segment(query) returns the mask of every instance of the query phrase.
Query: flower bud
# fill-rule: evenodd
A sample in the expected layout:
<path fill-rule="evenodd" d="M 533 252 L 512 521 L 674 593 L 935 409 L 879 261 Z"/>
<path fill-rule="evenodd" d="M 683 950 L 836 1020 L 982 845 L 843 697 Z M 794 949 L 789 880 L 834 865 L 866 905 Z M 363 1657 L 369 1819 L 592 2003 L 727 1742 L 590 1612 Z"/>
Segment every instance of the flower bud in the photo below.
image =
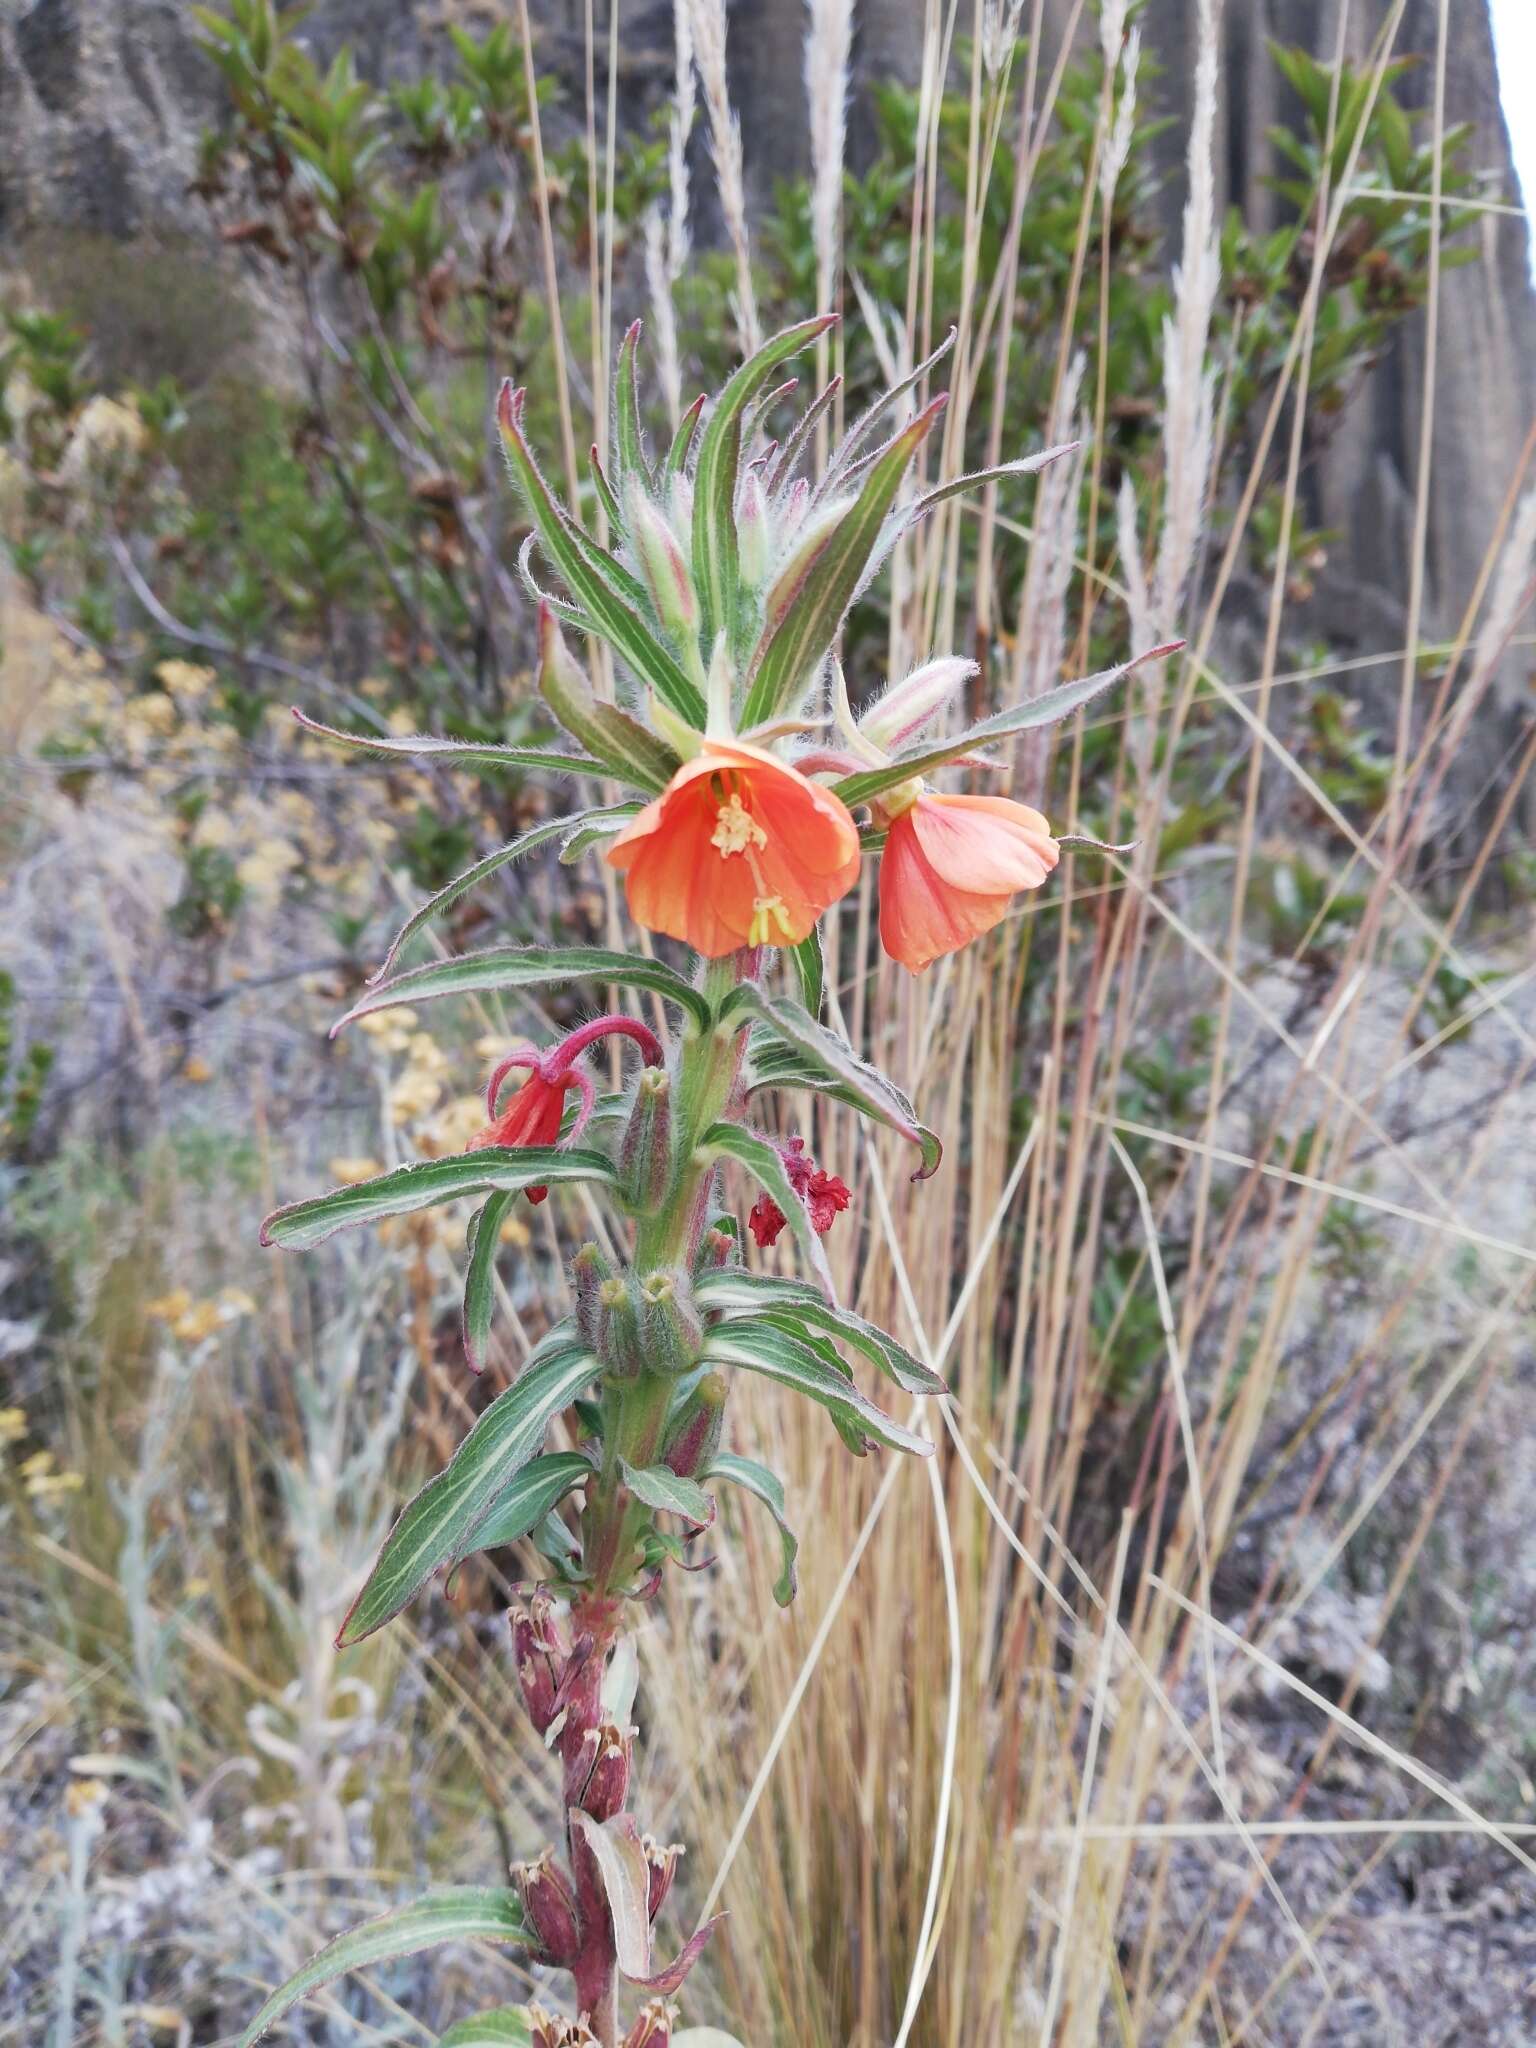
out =
<path fill-rule="evenodd" d="M 645 1357 L 632 1277 L 615 1275 L 601 1283 L 598 1293 L 598 1309 L 603 1322 L 603 1343 L 600 1358 L 610 1377 L 632 1379 L 644 1369 Z"/>
<path fill-rule="evenodd" d="M 676 533 L 638 480 L 631 483 L 626 506 L 631 537 L 647 584 L 664 627 L 680 642 L 697 635 L 700 611 L 689 567 Z"/>
<path fill-rule="evenodd" d="M 671 1080 L 664 1068 L 648 1065 L 639 1076 L 620 1150 L 620 1167 L 625 1196 L 632 1208 L 644 1214 L 654 1213 L 664 1201 L 672 1176 L 671 1135 Z"/>
<path fill-rule="evenodd" d="M 600 1300 L 602 1284 L 612 1277 L 612 1268 L 597 1245 L 589 1241 L 580 1248 L 571 1263 L 571 1277 L 574 1299 L 574 1318 L 578 1334 L 591 1352 L 600 1357 L 603 1349 L 605 1326 Z"/>
<path fill-rule="evenodd" d="M 720 1443 L 728 1382 L 723 1374 L 713 1371 L 705 1375 L 683 1406 L 671 1428 L 661 1459 L 678 1477 L 691 1478 L 708 1465 Z"/>
<path fill-rule="evenodd" d="M 845 497 L 828 502 L 804 521 L 787 556 L 780 565 L 767 589 L 763 607 L 765 637 L 784 620 L 803 595 L 807 584 L 824 550 L 853 508 L 855 499 Z"/>
<path fill-rule="evenodd" d="M 561 1735 L 564 1804 L 567 1809 L 584 1805 L 584 1796 L 602 1746 L 604 1724 L 594 1723 L 582 1726 L 568 1719 Z"/>
<path fill-rule="evenodd" d="M 552 1852 L 547 1848 L 534 1863 L 513 1864 L 512 1877 L 544 1960 L 557 1967 L 569 1968 L 581 1951 L 582 1937 L 576 1898 L 567 1878 L 554 1862 Z"/>
<path fill-rule="evenodd" d="M 734 1232 L 713 1226 L 704 1235 L 695 1259 L 695 1274 L 703 1274 L 724 1269 L 738 1262 L 740 1257 L 740 1244 Z"/>
<path fill-rule="evenodd" d="M 977 663 L 964 657 L 946 656 L 927 662 L 890 689 L 864 715 L 858 725 L 864 736 L 883 749 L 895 748 L 915 737 L 962 686 L 978 673 Z"/>
<path fill-rule="evenodd" d="M 738 497 L 737 516 L 738 558 L 741 580 L 748 589 L 755 590 L 761 585 L 767 573 L 769 561 L 768 507 L 757 469 L 749 469 L 742 480 Z"/>
<path fill-rule="evenodd" d="M 639 1288 L 639 1312 L 641 1348 L 649 1370 L 679 1375 L 696 1364 L 703 1341 L 703 1322 L 694 1302 L 691 1284 L 681 1269 L 659 1269 L 646 1276 Z"/>
<path fill-rule="evenodd" d="M 672 2038 L 672 2028 L 679 2010 L 662 1997 L 647 2003 L 637 2017 L 623 2044 L 623 2048 L 668 2048 Z"/>
<path fill-rule="evenodd" d="M 670 1892 L 679 1858 L 686 1852 L 682 1844 L 661 1845 L 648 1835 L 641 1838 L 649 1872 L 648 1916 L 653 1921 L 657 1918 Z"/>

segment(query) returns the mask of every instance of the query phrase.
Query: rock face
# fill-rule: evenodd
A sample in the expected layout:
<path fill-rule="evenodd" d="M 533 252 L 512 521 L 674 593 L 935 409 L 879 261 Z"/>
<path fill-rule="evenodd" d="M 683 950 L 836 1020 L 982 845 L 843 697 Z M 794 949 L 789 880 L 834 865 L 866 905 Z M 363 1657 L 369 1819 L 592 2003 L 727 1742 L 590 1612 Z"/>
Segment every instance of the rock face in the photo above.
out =
<path fill-rule="evenodd" d="M 15 0 L 0 12 L 0 241 L 59 225 L 120 238 L 148 234 L 206 235 L 206 218 L 186 192 L 199 134 L 217 107 L 218 77 L 197 49 L 188 8 L 174 0 Z M 1451 633 L 1473 588 L 1521 445 L 1536 413 L 1536 313 L 1523 220 L 1487 214 L 1481 263 L 1444 274 L 1436 364 L 1424 630 Z M 1425 390 L 1426 334 L 1422 318 L 1400 332 L 1361 402 L 1307 469 L 1308 520 L 1341 533 L 1309 623 L 1343 651 L 1401 645 Z M 1220 195 L 1261 225 L 1274 218 L 1267 126 L 1291 112 L 1265 44 L 1271 34 L 1326 54 L 1335 48 L 1343 0 L 1228 0 L 1224 8 Z M 803 72 L 804 0 L 737 0 L 731 11 L 732 60 L 751 177 L 760 196 L 776 177 L 804 167 L 807 145 Z M 350 41 L 366 75 L 405 77 L 427 65 L 446 13 L 474 18 L 475 7 L 441 0 L 318 0 L 306 26 L 321 56 Z M 1475 125 L 1474 158 L 1508 194 L 1517 190 L 1499 100 L 1491 30 L 1483 0 L 1460 0 L 1448 10 L 1447 117 Z M 917 77 L 924 10 L 917 0 L 857 0 L 851 139 L 856 156 L 866 141 L 859 84 L 879 75 Z M 1176 245 L 1186 86 L 1193 69 L 1195 0 L 1148 0 L 1145 33 L 1163 68 L 1157 89 L 1175 123 L 1160 144 L 1168 159 L 1167 226 Z M 666 92 L 671 65 L 669 0 L 631 0 L 623 16 L 622 101 L 637 118 Z M 534 0 L 542 51 L 581 93 L 583 8 L 579 0 Z M 1409 0 L 1398 48 L 1433 56 L 1438 0 Z M 1346 11 L 1349 53 L 1362 57 L 1389 11 L 1389 0 L 1354 0 Z M 1508 663 L 1500 686 L 1510 704 L 1525 698 L 1530 664 Z M 1425 103 L 1433 91 L 1433 63 L 1425 62 L 1402 89 Z M 1046 0 L 1046 18 L 1059 35 L 1067 0 Z"/>

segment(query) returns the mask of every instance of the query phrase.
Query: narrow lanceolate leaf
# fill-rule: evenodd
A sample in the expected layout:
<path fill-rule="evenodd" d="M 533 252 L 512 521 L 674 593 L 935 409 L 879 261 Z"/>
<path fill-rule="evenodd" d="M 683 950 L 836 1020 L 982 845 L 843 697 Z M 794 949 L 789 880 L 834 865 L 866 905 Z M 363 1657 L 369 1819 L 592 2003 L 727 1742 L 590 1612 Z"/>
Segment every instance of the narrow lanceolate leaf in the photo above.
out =
<path fill-rule="evenodd" d="M 766 1138 L 739 1125 L 721 1122 L 710 1126 L 700 1141 L 700 1149 L 707 1154 L 732 1158 L 746 1168 L 778 1206 L 817 1277 L 818 1282 L 829 1301 L 835 1298 L 835 1290 L 822 1242 L 813 1228 L 805 1203 L 792 1185 L 778 1148 Z"/>
<path fill-rule="evenodd" d="M 551 988 L 577 981 L 592 981 L 648 989 L 685 1010 L 701 1030 L 708 1027 L 713 1016 L 708 1000 L 675 970 L 639 955 L 594 948 L 494 948 L 409 970 L 373 988 L 332 1027 L 331 1037 L 364 1015 L 403 1004 L 413 1005 L 448 995 Z"/>
<path fill-rule="evenodd" d="M 932 1443 L 894 1421 L 862 1394 L 853 1381 L 788 1332 L 771 1326 L 738 1322 L 721 1325 L 708 1334 L 702 1360 L 709 1365 L 751 1370 L 810 1397 L 829 1411 L 850 1448 L 861 1452 L 868 1440 L 923 1456 L 931 1453 Z"/>
<path fill-rule="evenodd" d="M 593 1466 L 583 1453 L 569 1452 L 541 1455 L 522 1468 L 472 1532 L 468 1546 L 448 1562 L 458 1564 L 473 1551 L 486 1551 L 516 1542 L 533 1532 L 565 1497 L 592 1478 Z"/>
<path fill-rule="evenodd" d="M 876 424 L 894 402 L 916 387 L 951 350 L 957 337 L 957 329 L 951 327 L 946 337 L 928 358 L 917 364 L 909 374 L 884 392 L 848 430 L 842 442 L 833 454 L 825 474 L 817 489 L 818 496 L 826 496 L 841 487 L 838 480 L 845 477 L 859 450 Z"/>
<path fill-rule="evenodd" d="M 1076 449 L 1080 444 L 1074 441 L 1049 448 L 1032 456 L 1014 460 L 952 479 L 920 496 L 903 518 L 903 530 L 908 530 L 939 505 L 955 497 L 965 495 L 992 483 L 1025 477 L 1038 472 Z"/>
<path fill-rule="evenodd" d="M 562 864 L 573 865 L 594 848 L 613 838 L 638 812 L 641 806 L 633 802 L 616 805 L 601 812 L 594 811 L 579 822 L 562 843 L 559 857 Z"/>
<path fill-rule="evenodd" d="M 563 1331 L 543 1340 L 517 1381 L 482 1413 L 450 1462 L 402 1511 L 336 1640 L 340 1648 L 359 1641 L 397 1615 L 432 1576 L 477 1548 L 479 1527 L 501 1504 L 512 1481 L 535 1456 L 552 1419 L 600 1373 L 600 1365 L 577 1340 Z"/>
<path fill-rule="evenodd" d="M 813 1018 L 819 1018 L 823 999 L 824 987 L 824 958 L 820 927 L 815 927 L 808 938 L 792 949 L 792 960 L 803 1006 Z"/>
<path fill-rule="evenodd" d="M 478 1193 L 496 1190 L 516 1192 L 532 1186 L 590 1181 L 615 1183 L 614 1171 L 606 1155 L 586 1148 L 524 1147 L 487 1147 L 469 1152 L 403 1166 L 381 1176 L 277 1209 L 263 1223 L 260 1242 L 265 1246 L 308 1251 L 344 1229 L 419 1210 Z"/>
<path fill-rule="evenodd" d="M 381 735 L 351 732 L 322 725 L 295 707 L 292 715 L 307 730 L 323 738 L 364 751 L 394 754 L 429 760 L 451 767 L 484 765 L 506 768 L 532 768 L 573 775 L 602 773 L 601 764 L 581 756 L 575 756 L 554 747 L 515 746 L 426 735 Z"/>
<path fill-rule="evenodd" d="M 608 1902 L 618 1966 L 627 1978 L 643 1980 L 650 1970 L 649 1865 L 632 1815 L 623 1812 L 602 1823 L 575 1807 L 567 1815 L 574 1839 L 582 1840 L 591 1853 Z"/>
<path fill-rule="evenodd" d="M 677 756 L 657 735 L 617 705 L 599 698 L 586 672 L 566 647 L 550 603 L 546 599 L 539 607 L 539 690 L 560 722 L 594 758 L 620 778 L 651 794 L 663 789 L 679 764 Z"/>
<path fill-rule="evenodd" d="M 624 1483 L 635 1497 L 654 1510 L 673 1513 L 701 1528 L 709 1527 L 715 1519 L 716 1506 L 711 1496 L 692 1480 L 679 1476 L 662 1464 L 637 1470 L 621 1459 Z"/>
<path fill-rule="evenodd" d="M 574 813 L 541 823 L 478 861 L 415 910 L 397 932 L 377 970 L 369 977 L 370 984 L 382 981 L 409 940 L 433 919 L 442 915 L 487 878 L 504 866 L 562 838 L 562 851 L 580 831 L 616 830 L 634 814 L 636 805 L 624 804 Z"/>
<path fill-rule="evenodd" d="M 702 393 L 682 414 L 665 462 L 665 472 L 668 477 L 685 472 L 690 451 L 708 395 Z"/>
<path fill-rule="evenodd" d="M 748 1492 L 768 1509 L 778 1527 L 782 1549 L 782 1571 L 773 1591 L 776 1603 L 785 1608 L 793 1602 L 797 1588 L 796 1564 L 798 1540 L 787 1522 L 783 1484 L 769 1468 L 755 1461 L 729 1453 L 717 1453 L 705 1472 L 705 1478 L 726 1480 Z"/>
<path fill-rule="evenodd" d="M 817 1069 L 866 1114 L 883 1123 L 920 1149 L 921 1162 L 912 1178 L 921 1180 L 932 1174 L 940 1163 L 943 1149 L 936 1135 L 918 1122 L 910 1100 L 887 1077 L 859 1058 L 848 1042 L 788 997 L 770 995 L 755 983 L 743 983 L 722 1004 L 721 1022 L 747 1019 L 794 1052 L 797 1063 Z M 772 1067 L 756 1072 L 760 1085 L 772 1084 Z"/>
<path fill-rule="evenodd" d="M 619 352 L 615 390 L 616 450 L 620 497 L 624 493 L 631 477 L 636 477 L 648 489 L 652 480 L 644 454 L 638 389 L 637 360 L 642 324 L 637 319 L 626 332 Z"/>
<path fill-rule="evenodd" d="M 523 394 L 504 384 L 498 406 L 498 421 L 511 472 L 527 504 L 546 554 L 595 628 L 639 677 L 655 688 L 683 719 L 701 729 L 706 718 L 703 698 L 676 660 L 649 629 L 629 592 L 620 593 L 615 564 L 598 565 L 596 543 L 578 532 L 560 509 L 537 467 L 522 430 Z"/>
<path fill-rule="evenodd" d="M 883 1330 L 846 1308 L 825 1302 L 818 1293 L 801 1282 L 780 1276 L 747 1272 L 740 1268 L 730 1268 L 702 1277 L 695 1286 L 699 1307 L 723 1314 L 796 1321 L 848 1343 L 904 1391 L 916 1395 L 937 1395 L 946 1391 L 946 1383 Z"/>
<path fill-rule="evenodd" d="M 525 2008 L 501 2007 L 455 2022 L 439 2039 L 438 2048 L 529 2048 L 532 2040 L 531 2025 Z M 683 2037 L 673 2036 L 674 2045 Z"/>
<path fill-rule="evenodd" d="M 733 623 L 739 579 L 735 502 L 739 476 L 745 411 L 780 365 L 804 349 L 835 320 L 835 316 L 823 315 L 791 327 L 773 338 L 735 372 L 721 392 L 702 434 L 696 468 L 692 546 L 695 584 L 702 608 L 704 645 L 712 645 L 715 635 Z"/>
<path fill-rule="evenodd" d="M 467 1236 L 468 1255 L 461 1325 L 467 1363 L 477 1375 L 485 1366 L 494 1311 L 496 1259 L 502 1225 L 517 1196 L 517 1191 L 500 1190 L 492 1194 L 471 1220 Z"/>
<path fill-rule="evenodd" d="M 869 769 L 846 777 L 832 787 L 847 805 L 864 802 L 905 779 L 930 772 L 971 753 L 1028 730 L 1045 727 L 1065 719 L 1126 678 L 1144 662 L 1167 657 L 1185 644 L 1177 641 L 1145 651 L 1128 662 L 1059 687 L 987 718 L 952 740 L 907 750 L 887 767 Z"/>
<path fill-rule="evenodd" d="M 743 716 L 746 727 L 773 719 L 795 703 L 824 660 L 856 593 L 915 453 L 948 403 L 943 393 L 929 404 L 873 463 L 852 505 L 824 540 L 795 603 L 775 622 L 769 624 L 752 660 L 753 675 Z"/>
<path fill-rule="evenodd" d="M 532 1940 L 517 1893 L 499 1888 L 462 1887 L 439 1892 L 347 1931 L 321 1950 L 267 2000 L 240 2038 L 238 2048 L 250 2048 L 302 1998 L 358 1968 L 406 1957 L 446 1942 L 481 1939 L 522 1944 Z"/>
<path fill-rule="evenodd" d="M 716 1929 L 726 1917 L 722 1912 L 700 1926 L 673 1962 L 643 1977 L 632 1976 L 628 1980 L 640 1988 L 668 1998 L 678 1991 Z"/>

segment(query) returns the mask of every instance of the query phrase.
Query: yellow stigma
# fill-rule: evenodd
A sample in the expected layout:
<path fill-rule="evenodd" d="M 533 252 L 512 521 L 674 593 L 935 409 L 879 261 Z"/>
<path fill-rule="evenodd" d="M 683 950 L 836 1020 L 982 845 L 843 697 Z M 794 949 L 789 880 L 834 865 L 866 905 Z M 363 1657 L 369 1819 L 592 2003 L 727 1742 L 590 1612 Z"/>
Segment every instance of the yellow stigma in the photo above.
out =
<path fill-rule="evenodd" d="M 719 805 L 716 826 L 710 840 L 723 857 L 744 852 L 750 847 L 762 848 L 768 844 L 768 834 L 745 808 L 738 793 L 733 793 L 727 802 Z"/>
<path fill-rule="evenodd" d="M 754 912 L 749 931 L 748 944 L 755 946 L 774 943 L 789 938 L 793 928 L 789 914 L 781 898 L 776 896 L 755 898 Z"/>

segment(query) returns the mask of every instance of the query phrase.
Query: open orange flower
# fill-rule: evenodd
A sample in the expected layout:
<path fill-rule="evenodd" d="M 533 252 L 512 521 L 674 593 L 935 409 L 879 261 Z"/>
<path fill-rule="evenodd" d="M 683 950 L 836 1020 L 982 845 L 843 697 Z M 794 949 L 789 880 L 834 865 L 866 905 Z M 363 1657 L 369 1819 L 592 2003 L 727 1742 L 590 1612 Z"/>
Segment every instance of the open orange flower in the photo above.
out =
<path fill-rule="evenodd" d="M 880 939 L 886 952 L 914 973 L 921 973 L 936 959 L 960 949 L 1001 921 L 1016 890 L 1040 886 L 1057 863 L 1060 852 L 1043 815 L 1010 799 L 978 795 L 944 795 L 922 790 L 903 808 L 890 817 L 880 870 Z"/>
<path fill-rule="evenodd" d="M 640 924 L 688 943 L 705 957 L 718 957 L 750 945 L 794 946 L 809 936 L 822 912 L 852 888 L 859 870 L 859 834 L 846 805 L 771 753 L 740 741 L 710 739 L 615 839 L 606 858 L 625 875 L 629 910 Z"/>

